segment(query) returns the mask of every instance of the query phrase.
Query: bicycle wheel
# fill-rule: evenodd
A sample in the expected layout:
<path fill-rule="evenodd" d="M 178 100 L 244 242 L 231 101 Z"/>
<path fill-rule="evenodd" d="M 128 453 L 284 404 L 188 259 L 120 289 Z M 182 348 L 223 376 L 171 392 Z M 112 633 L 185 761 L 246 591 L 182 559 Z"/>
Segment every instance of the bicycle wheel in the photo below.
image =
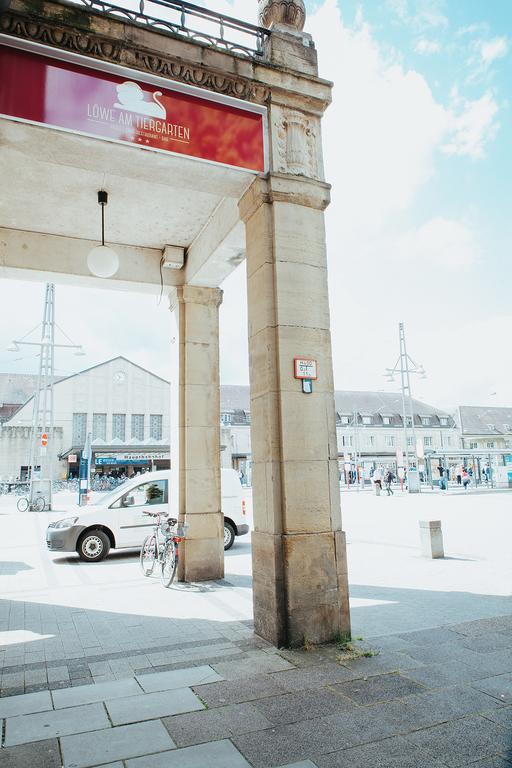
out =
<path fill-rule="evenodd" d="M 18 501 L 17 503 L 17 507 L 18 511 L 23 512 L 27 511 L 29 507 L 29 499 L 25 497 L 21 497 Z"/>
<path fill-rule="evenodd" d="M 34 511 L 39 512 L 40 512 L 44 511 L 45 507 L 45 501 L 44 497 L 39 497 L 35 499 L 35 500 L 32 507 Z"/>
<path fill-rule="evenodd" d="M 155 534 L 150 534 L 145 539 L 142 545 L 140 556 L 140 565 L 144 576 L 148 577 L 152 575 L 154 569 L 157 552 L 157 542 Z"/>
<path fill-rule="evenodd" d="M 164 587 L 169 587 L 174 580 L 177 568 L 177 562 L 175 546 L 172 540 L 166 543 L 161 559 L 161 581 Z"/>

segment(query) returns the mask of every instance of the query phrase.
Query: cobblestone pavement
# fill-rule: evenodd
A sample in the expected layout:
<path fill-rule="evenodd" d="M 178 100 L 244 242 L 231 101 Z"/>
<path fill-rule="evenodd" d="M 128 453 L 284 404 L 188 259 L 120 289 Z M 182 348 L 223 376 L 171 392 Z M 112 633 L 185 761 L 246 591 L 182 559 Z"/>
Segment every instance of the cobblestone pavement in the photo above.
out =
<path fill-rule="evenodd" d="M 0 503 L 0 768 L 178 768 L 364 768 L 431 768 L 446 767 L 505 768 L 512 765 L 512 618 L 510 610 L 510 557 L 504 563 L 505 535 L 498 537 L 494 573 L 490 545 L 477 538 L 476 513 L 467 505 L 460 535 L 450 507 L 441 510 L 449 541 L 457 534 L 457 543 L 444 562 L 422 561 L 413 545 L 417 521 L 409 519 L 400 499 L 393 505 L 372 497 L 366 519 L 357 520 L 348 511 L 349 552 L 356 581 L 352 585 L 354 626 L 366 639 L 355 642 L 358 658 L 351 658 L 334 645 L 309 651 L 280 651 L 254 636 L 251 623 L 250 542 L 241 538 L 227 556 L 225 581 L 163 589 L 158 581 L 141 577 L 136 554 L 115 553 L 100 565 L 82 564 L 74 557 L 48 555 L 43 544 L 48 515 L 17 515 Z M 366 583 L 360 577 L 363 557 L 367 559 Z M 486 503 L 487 521 L 494 511 Z"/>
<path fill-rule="evenodd" d="M 72 686 L 0 698 L 2 726 L 0 765 L 6 768 L 91 768 L 98 765 L 119 768 L 272 768 L 283 766 L 298 768 L 439 768 L 446 767 L 505 768 L 512 765 L 512 617 L 508 616 L 377 638 L 370 644 L 354 643 L 360 658 L 352 658 L 335 645 L 309 651 L 279 651 L 258 641 L 243 641 L 243 647 L 232 644 L 233 656 L 218 658 L 218 644 L 211 644 L 209 664 L 182 660 L 171 665 L 157 665 L 131 674 L 126 667 L 122 677 L 91 683 L 78 678 Z M 209 658 L 205 645 L 199 652 Z"/>

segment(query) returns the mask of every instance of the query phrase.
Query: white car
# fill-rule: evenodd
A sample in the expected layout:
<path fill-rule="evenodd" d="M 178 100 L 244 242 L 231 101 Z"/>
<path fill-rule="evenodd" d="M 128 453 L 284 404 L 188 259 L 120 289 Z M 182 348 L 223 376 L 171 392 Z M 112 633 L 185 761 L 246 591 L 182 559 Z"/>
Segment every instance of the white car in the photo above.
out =
<path fill-rule="evenodd" d="M 47 528 L 46 539 L 48 549 L 52 551 L 77 552 L 81 559 L 88 562 L 101 561 L 111 549 L 140 548 L 144 539 L 154 525 L 154 519 L 144 513 L 148 511 L 168 513 L 168 491 L 171 478 L 171 470 L 162 470 L 134 477 L 80 510 L 80 514 L 51 523 Z M 236 537 L 248 533 L 249 527 L 246 515 L 246 504 L 238 474 L 234 469 L 221 469 L 221 507 L 224 518 L 224 550 L 230 549 Z"/>

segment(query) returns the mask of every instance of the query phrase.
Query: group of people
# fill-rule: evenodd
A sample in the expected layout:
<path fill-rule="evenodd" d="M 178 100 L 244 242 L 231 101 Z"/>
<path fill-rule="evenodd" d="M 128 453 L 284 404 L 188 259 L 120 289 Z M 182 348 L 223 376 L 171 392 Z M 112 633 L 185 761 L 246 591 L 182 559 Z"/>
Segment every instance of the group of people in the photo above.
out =
<path fill-rule="evenodd" d="M 376 467 L 371 477 L 375 489 L 376 495 L 380 495 L 382 488 L 382 483 L 384 482 L 388 496 L 395 494 L 392 488 L 392 484 L 395 480 L 395 476 L 391 469 L 387 467 L 384 472 L 380 467 Z"/>

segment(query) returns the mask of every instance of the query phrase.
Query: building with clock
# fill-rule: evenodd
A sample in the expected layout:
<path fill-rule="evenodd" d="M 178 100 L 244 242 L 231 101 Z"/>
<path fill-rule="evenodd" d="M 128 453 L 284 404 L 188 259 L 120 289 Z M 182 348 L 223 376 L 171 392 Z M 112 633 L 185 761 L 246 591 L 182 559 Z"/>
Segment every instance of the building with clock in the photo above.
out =
<path fill-rule="evenodd" d="M 92 471 L 97 474 L 130 474 L 145 469 L 162 469 L 170 466 L 169 439 L 170 413 L 169 382 L 148 371 L 122 356 L 113 359 L 57 381 L 54 385 L 54 436 L 52 452 L 55 456 L 53 478 L 60 479 L 78 475 L 79 459 L 89 433 L 92 441 Z M 26 477 L 29 462 L 33 401 L 33 393 L 0 429 L 0 475 L 4 480 Z"/>

